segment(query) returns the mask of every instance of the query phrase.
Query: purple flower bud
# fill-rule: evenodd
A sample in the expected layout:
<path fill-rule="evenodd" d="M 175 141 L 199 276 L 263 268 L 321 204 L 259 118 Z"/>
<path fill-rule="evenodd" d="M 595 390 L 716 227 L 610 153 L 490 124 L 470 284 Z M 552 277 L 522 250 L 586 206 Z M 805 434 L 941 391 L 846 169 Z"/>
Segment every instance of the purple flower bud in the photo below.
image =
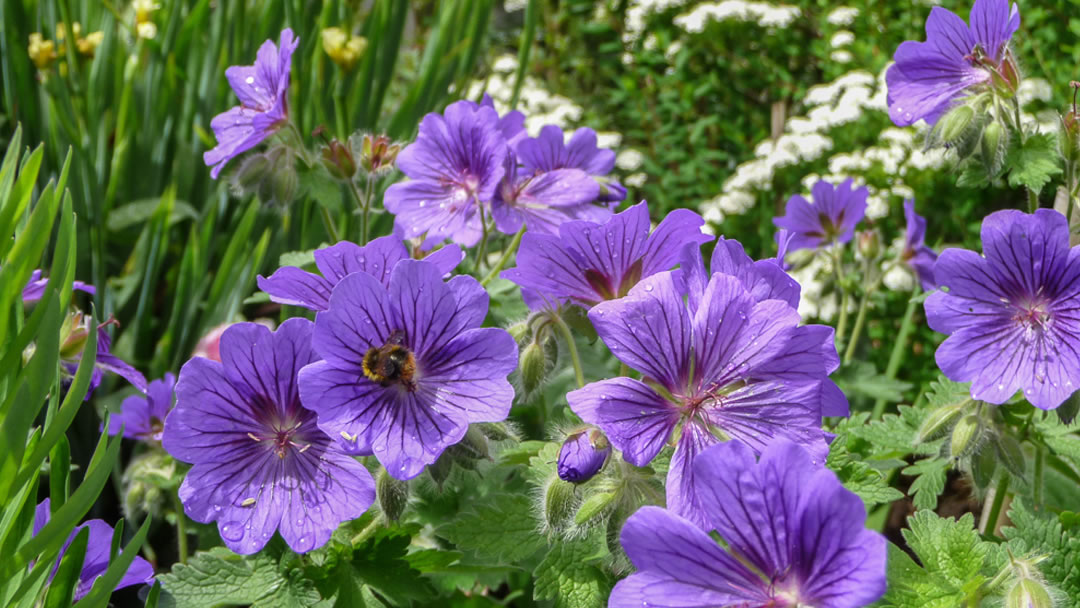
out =
<path fill-rule="evenodd" d="M 558 457 L 557 466 L 558 475 L 562 480 L 575 483 L 582 483 L 592 478 L 603 466 L 611 451 L 610 445 L 603 433 L 598 430 L 587 430 L 569 435 L 563 444 Z"/>

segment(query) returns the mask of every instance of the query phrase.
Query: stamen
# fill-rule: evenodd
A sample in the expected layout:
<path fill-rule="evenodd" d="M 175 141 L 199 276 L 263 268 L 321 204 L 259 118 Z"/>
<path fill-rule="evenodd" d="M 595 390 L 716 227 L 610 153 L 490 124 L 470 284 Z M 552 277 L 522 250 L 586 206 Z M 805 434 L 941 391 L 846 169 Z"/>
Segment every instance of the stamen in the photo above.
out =
<path fill-rule="evenodd" d="M 241 504 L 242 507 L 248 507 L 253 505 L 256 503 L 256 499 L 251 497 L 244 499 Z"/>
<path fill-rule="evenodd" d="M 259 442 L 264 441 L 252 433 L 248 431 L 247 436 L 249 437 L 253 440 L 257 442 Z"/>

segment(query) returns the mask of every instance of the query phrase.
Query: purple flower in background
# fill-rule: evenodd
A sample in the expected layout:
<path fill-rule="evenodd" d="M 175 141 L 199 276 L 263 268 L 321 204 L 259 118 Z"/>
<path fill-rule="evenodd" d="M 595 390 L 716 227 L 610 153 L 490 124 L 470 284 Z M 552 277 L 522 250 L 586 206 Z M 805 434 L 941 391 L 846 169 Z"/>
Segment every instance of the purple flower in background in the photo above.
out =
<path fill-rule="evenodd" d="M 317 314 L 312 346 L 324 360 L 304 367 L 299 376 L 300 392 L 304 405 L 317 413 L 319 427 L 342 443 L 353 454 L 374 454 L 392 476 L 402 480 L 415 477 L 447 447 L 462 440 L 470 423 L 502 421 L 508 415 L 515 392 L 505 377 L 517 366 L 517 344 L 506 330 L 480 327 L 488 309 L 488 294 L 473 277 L 457 276 L 445 283 L 437 266 L 423 261 L 403 260 L 393 268 L 388 287 L 367 273 L 353 273 L 342 280 L 332 292 L 329 309 Z"/>
<path fill-rule="evenodd" d="M 1080 386 L 1080 248 L 1069 248 L 1069 229 L 1063 214 L 1042 208 L 1031 215 L 1010 209 L 992 213 L 983 220 L 981 235 L 985 257 L 968 250 L 950 248 L 942 252 L 933 269 L 934 278 L 943 289 L 931 294 L 925 303 L 928 324 L 932 329 L 950 336 L 937 348 L 936 362 L 947 377 L 957 382 L 971 382 L 972 398 L 1000 405 L 1020 390 L 1031 404 L 1042 409 L 1055 409 Z"/>
<path fill-rule="evenodd" d="M 471 101 L 459 101 L 448 106 L 442 115 L 430 113 L 421 122 L 417 139 L 398 154 L 397 166 L 410 180 L 389 186 L 384 196 L 385 209 L 396 216 L 396 224 L 404 233 L 405 238 L 414 238 L 426 235 L 427 241 L 448 239 L 466 246 L 476 245 L 483 231 L 481 221 L 484 207 L 489 204 L 505 171 L 504 162 L 508 151 L 506 141 L 498 127 L 499 117 L 493 108 L 479 106 Z"/>
<path fill-rule="evenodd" d="M 685 243 L 706 243 L 713 238 L 701 232 L 704 221 L 698 214 L 686 209 L 677 209 L 669 213 L 651 234 L 647 204 L 643 202 L 611 217 L 604 223 L 585 221 L 573 221 L 561 224 L 558 236 L 526 232 L 517 255 L 517 267 L 504 271 L 501 276 L 551 302 L 569 299 L 586 307 L 624 295 L 641 279 L 669 269 L 675 264 Z"/>
<path fill-rule="evenodd" d="M 341 522 L 357 518 L 366 511 L 375 498 L 374 481 L 365 466 L 345 453 L 317 427 L 315 414 L 301 406 L 297 385 L 297 371 L 318 358 L 311 350 L 312 323 L 306 319 L 288 319 L 274 332 L 256 323 L 239 323 L 227 328 L 220 341 L 221 363 L 196 357 L 183 366 L 177 386 L 177 404 L 165 423 L 163 446 L 176 459 L 193 464 L 178 492 L 188 516 L 202 523 L 216 522 L 225 545 L 235 553 L 250 554 L 261 550 L 277 529 L 292 550 L 301 553 L 323 546 Z"/>
<path fill-rule="evenodd" d="M 270 295 L 271 301 L 320 311 L 328 309 L 330 296 L 333 289 L 344 277 L 354 272 L 367 272 L 383 283 L 388 284 L 391 271 L 398 261 L 410 258 L 408 250 L 398 237 L 391 235 L 374 239 L 363 247 L 346 241 L 314 251 L 315 263 L 322 276 L 291 266 L 280 267 L 269 279 L 259 276 L 257 280 L 259 288 Z M 424 260 L 435 264 L 443 275 L 452 271 L 463 258 L 463 251 L 456 245 L 451 244 L 429 254 Z"/>
<path fill-rule="evenodd" d="M 763 450 L 759 463 L 750 449 L 736 442 L 713 446 L 697 457 L 694 466 L 706 522 L 705 531 L 678 515 L 654 506 L 645 506 L 629 518 L 621 532 L 622 546 L 638 571 L 616 585 L 607 604 L 610 608 L 681 607 L 815 606 L 821 608 L 861 608 L 878 600 L 886 590 L 886 540 L 881 534 L 865 528 L 866 511 L 859 497 L 842 486 L 832 471 L 814 464 L 803 448 L 779 439 Z M 715 530 L 728 546 L 723 549 L 706 531 Z"/>
<path fill-rule="evenodd" d="M 527 172 L 517 167 L 515 156 L 509 153 L 505 162 L 506 172 L 491 204 L 491 212 L 498 230 L 507 234 L 515 234 L 525 223 L 530 231 L 556 235 L 560 226 L 567 221 L 578 219 L 601 221 L 613 215 L 608 208 L 595 204 L 601 187 L 583 171 L 575 169 L 559 169 L 546 172 Z"/>
<path fill-rule="evenodd" d="M 743 267 L 738 275 L 724 274 L 731 259 L 737 259 L 722 240 L 711 277 L 705 274 L 703 263 L 684 260 L 680 272 L 663 272 L 643 280 L 624 298 L 598 304 L 589 311 L 589 317 L 603 341 L 620 361 L 641 372 L 646 381 L 623 377 L 595 382 L 566 395 L 571 409 L 586 422 L 600 427 L 628 462 L 641 467 L 649 463 L 681 427 L 667 479 L 667 505 L 672 511 L 701 525 L 704 515 L 694 491 L 692 461 L 706 447 L 724 440 L 737 439 L 759 452 L 775 437 L 784 437 L 803 445 L 819 463 L 827 454 L 826 434 L 821 429 L 822 417 L 848 414 L 846 399 L 827 376 L 839 366 L 832 327 L 801 325 L 791 299 L 798 297 L 789 277 L 772 285 L 778 274 L 757 272 L 767 266 L 780 270 L 772 260 Z M 686 257 L 694 252 L 693 246 L 687 246 Z"/>
<path fill-rule="evenodd" d="M 914 200 L 909 200 L 904 202 L 904 210 L 906 225 L 904 248 L 900 257 L 917 276 L 923 289 L 927 291 L 934 289 L 936 285 L 934 279 L 933 268 L 938 256 L 934 251 L 925 245 L 926 219 L 916 213 L 914 209 Z"/>
<path fill-rule="evenodd" d="M 854 180 L 850 178 L 835 186 L 823 180 L 816 182 L 812 188 L 813 204 L 800 195 L 794 195 L 788 200 L 784 216 L 772 219 L 778 228 L 790 230 L 790 235 L 787 250 L 792 251 L 807 248 L 815 248 L 836 243 L 846 243 L 853 238 L 855 226 L 864 218 L 867 204 L 868 192 L 866 187 L 854 188 Z"/>
<path fill-rule="evenodd" d="M 597 179 L 603 187 L 598 196 L 600 201 L 610 203 L 622 201 L 626 196 L 626 189 L 616 181 L 605 178 L 615 166 L 615 153 L 611 150 L 598 148 L 596 132 L 589 128 L 581 128 L 575 131 L 567 144 L 562 129 L 554 125 L 548 125 L 542 128 L 538 137 L 524 139 L 517 143 L 515 150 L 526 170 L 530 172 L 546 172 L 561 169 L 578 169 Z"/>
<path fill-rule="evenodd" d="M 41 277 L 41 270 L 34 270 L 28 283 L 24 288 L 22 292 L 22 300 L 24 304 L 34 303 L 40 300 L 43 295 L 48 283 L 49 279 Z M 74 281 L 72 286 L 73 290 L 82 291 L 91 295 L 95 295 L 96 291 L 95 287 L 80 281 Z"/>
<path fill-rule="evenodd" d="M 62 548 L 56 562 L 56 566 L 50 576 L 50 582 L 61 560 L 78 533 L 84 528 L 88 529 L 87 550 L 73 598 L 76 602 L 88 594 L 97 578 L 104 574 L 108 568 L 114 529 L 101 519 L 92 519 L 81 524 L 72 531 Z M 114 590 L 135 585 L 152 583 L 154 574 L 153 569 L 149 562 L 140 556 L 136 556 L 129 566 L 127 571 L 114 588 Z M 33 531 L 35 537 L 50 520 L 50 500 L 46 499 L 36 507 Z"/>
<path fill-rule="evenodd" d="M 291 56 L 299 44 L 291 29 L 286 28 L 281 33 L 278 47 L 268 39 L 259 48 L 254 66 L 231 66 L 226 71 L 226 78 L 242 104 L 218 115 L 210 123 L 218 143 L 215 148 L 204 153 L 204 161 L 208 166 L 212 166 L 211 177 L 216 179 L 223 168 L 230 160 L 255 146 L 282 127 L 288 121 L 287 96 L 290 80 L 290 68 Z"/>
<path fill-rule="evenodd" d="M 167 373 L 162 379 L 151 381 L 145 396 L 135 395 L 125 398 L 121 405 L 121 412 L 112 415 L 109 431 L 110 436 L 119 432 L 122 423 L 124 427 L 123 437 L 146 441 L 161 441 L 165 418 L 175 403 L 174 387 L 177 380 L 173 374 Z"/>
<path fill-rule="evenodd" d="M 908 126 L 921 119 L 933 125 L 968 89 L 990 81 L 995 73 L 1008 79 L 1015 79 L 1015 68 L 1008 56 L 1007 44 L 1020 25 L 1019 13 L 1015 3 L 1010 10 L 1008 0 L 976 0 L 970 14 L 970 27 L 957 15 L 941 7 L 933 7 L 926 23 L 926 42 L 904 41 L 894 55 L 895 64 L 886 71 L 887 95 L 890 117 L 897 126 Z"/>
<path fill-rule="evenodd" d="M 589 480 L 601 470 L 612 450 L 610 444 L 601 432 L 595 429 L 585 429 L 568 435 L 560 449 L 557 464 L 557 473 L 560 479 L 568 482 L 581 483 Z"/>
<path fill-rule="evenodd" d="M 85 399 L 89 399 L 93 392 L 100 384 L 106 372 L 114 373 L 125 379 L 143 393 L 147 392 L 147 382 L 144 376 L 132 366 L 111 353 L 111 339 L 105 329 L 112 321 L 103 323 L 95 328 L 91 325 L 92 318 L 78 310 L 69 314 L 62 328 L 62 338 L 60 355 L 62 368 L 66 373 L 65 381 L 69 382 L 76 373 L 83 354 L 89 331 L 98 331 L 97 350 L 94 367 Z"/>

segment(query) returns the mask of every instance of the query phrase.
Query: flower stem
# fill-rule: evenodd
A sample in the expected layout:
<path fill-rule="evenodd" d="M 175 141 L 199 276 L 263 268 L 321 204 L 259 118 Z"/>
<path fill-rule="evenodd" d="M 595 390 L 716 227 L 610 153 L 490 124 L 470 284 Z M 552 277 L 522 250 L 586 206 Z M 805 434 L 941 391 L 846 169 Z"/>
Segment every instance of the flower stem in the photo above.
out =
<path fill-rule="evenodd" d="M 348 179 L 349 189 L 357 203 L 361 217 L 360 240 L 360 246 L 367 245 L 368 227 L 368 220 L 369 216 L 368 211 L 370 204 L 370 196 L 366 193 L 370 188 L 371 180 L 368 176 L 365 194 L 361 194 L 353 179 Z"/>
<path fill-rule="evenodd" d="M 1033 498 L 1034 508 L 1037 512 L 1042 509 L 1043 495 L 1043 489 L 1046 449 L 1043 445 L 1042 445 L 1038 443 L 1035 447 L 1034 477 Z"/>
<path fill-rule="evenodd" d="M 178 556 L 181 563 L 186 563 L 188 559 L 188 542 L 186 528 L 186 518 L 182 504 L 177 493 L 173 493 L 173 500 L 176 519 L 177 539 Z"/>
<path fill-rule="evenodd" d="M 320 203 L 317 203 L 320 208 L 322 220 L 332 243 L 336 243 L 340 241 L 340 238 L 333 220 L 327 208 Z"/>
<path fill-rule="evenodd" d="M 843 343 L 845 333 L 848 319 L 848 308 L 850 301 L 850 295 L 844 287 L 842 282 L 841 265 L 841 254 L 838 249 L 834 249 L 830 254 L 837 288 L 842 293 L 838 320 L 835 337 L 836 343 L 839 345 Z"/>
<path fill-rule="evenodd" d="M 485 286 L 493 280 L 509 261 L 519 247 L 522 237 L 526 230 L 526 226 L 524 224 L 514 236 L 511 242 L 495 265 L 491 270 L 480 282 L 481 286 Z"/>
<path fill-rule="evenodd" d="M 579 389 L 583 388 L 585 384 L 582 366 L 577 348 L 571 330 L 559 314 L 552 313 L 551 316 L 553 322 L 558 329 L 567 345 L 567 348 L 570 354 L 575 373 L 575 378 Z"/>
<path fill-rule="evenodd" d="M 1010 478 L 1008 474 L 1003 472 L 993 490 L 992 501 L 989 505 L 989 511 L 980 523 L 980 533 L 993 536 L 1007 495 L 1010 482 Z"/>
<path fill-rule="evenodd" d="M 477 271 L 480 269 L 485 256 L 488 237 L 488 230 L 483 206 L 474 195 L 474 201 L 479 210 L 481 226 L 482 226 L 482 237 L 478 247 L 475 267 Z"/>
<path fill-rule="evenodd" d="M 913 317 L 918 304 L 916 297 L 921 291 L 920 287 L 916 286 L 906 310 L 887 365 L 885 373 L 886 378 L 894 379 L 907 353 L 906 342 L 914 327 Z M 885 399 L 877 399 L 870 420 L 879 419 L 883 413 L 886 403 Z"/>
<path fill-rule="evenodd" d="M 1027 188 L 1027 195 L 1029 210 L 1030 213 L 1034 213 L 1039 207 L 1039 202 L 1037 194 L 1030 188 Z"/>
<path fill-rule="evenodd" d="M 380 517 L 374 517 L 371 522 L 350 540 L 350 545 L 354 548 L 368 539 L 378 528 L 380 523 Z"/>
<path fill-rule="evenodd" d="M 860 302 L 856 319 L 844 356 L 843 363 L 846 365 L 852 361 L 858 341 L 864 326 L 870 298 L 880 284 L 880 279 L 871 284 L 866 290 Z"/>

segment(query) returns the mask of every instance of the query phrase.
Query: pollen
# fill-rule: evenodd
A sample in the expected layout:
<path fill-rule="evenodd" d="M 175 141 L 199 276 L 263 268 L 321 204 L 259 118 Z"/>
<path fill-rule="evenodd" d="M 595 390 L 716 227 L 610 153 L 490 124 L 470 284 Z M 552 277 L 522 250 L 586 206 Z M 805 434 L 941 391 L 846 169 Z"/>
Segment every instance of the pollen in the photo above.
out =
<path fill-rule="evenodd" d="M 255 504 L 256 503 L 256 499 L 252 497 L 250 497 L 245 499 L 241 502 L 241 506 L 244 507 L 249 507 Z"/>

